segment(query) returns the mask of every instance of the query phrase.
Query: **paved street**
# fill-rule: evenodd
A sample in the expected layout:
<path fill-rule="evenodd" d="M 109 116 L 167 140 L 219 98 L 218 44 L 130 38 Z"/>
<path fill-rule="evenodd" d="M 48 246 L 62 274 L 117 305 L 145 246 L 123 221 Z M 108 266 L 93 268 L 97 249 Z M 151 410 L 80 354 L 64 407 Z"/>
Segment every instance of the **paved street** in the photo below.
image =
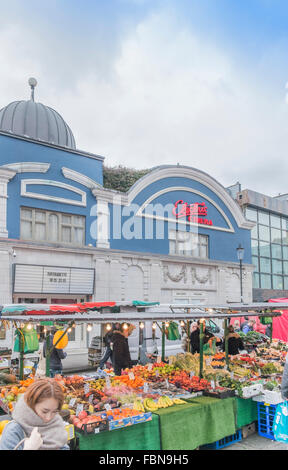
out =
<path fill-rule="evenodd" d="M 233 450 L 270 450 L 268 451 L 275 450 L 288 450 L 288 444 L 286 444 L 268 439 L 258 435 L 259 434 L 255 433 L 245 439 L 241 439 L 243 440 L 227 447 L 221 450 L 228 450 L 226 451 Z"/>

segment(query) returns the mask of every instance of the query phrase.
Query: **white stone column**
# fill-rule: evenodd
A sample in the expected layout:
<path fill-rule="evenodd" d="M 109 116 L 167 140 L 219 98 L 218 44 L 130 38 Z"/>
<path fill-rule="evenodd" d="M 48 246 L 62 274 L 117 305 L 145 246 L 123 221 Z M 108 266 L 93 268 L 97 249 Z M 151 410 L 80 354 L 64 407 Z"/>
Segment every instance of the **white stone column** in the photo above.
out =
<path fill-rule="evenodd" d="M 16 172 L 9 169 L 4 168 L 0 168 L 0 238 L 8 238 L 7 221 L 7 202 L 8 196 L 7 192 L 8 182 L 15 176 Z"/>
<path fill-rule="evenodd" d="M 96 248 L 110 248 L 110 212 L 108 203 L 110 199 L 104 195 L 102 190 L 94 189 L 92 192 L 96 198 L 97 202 L 97 231 Z"/>

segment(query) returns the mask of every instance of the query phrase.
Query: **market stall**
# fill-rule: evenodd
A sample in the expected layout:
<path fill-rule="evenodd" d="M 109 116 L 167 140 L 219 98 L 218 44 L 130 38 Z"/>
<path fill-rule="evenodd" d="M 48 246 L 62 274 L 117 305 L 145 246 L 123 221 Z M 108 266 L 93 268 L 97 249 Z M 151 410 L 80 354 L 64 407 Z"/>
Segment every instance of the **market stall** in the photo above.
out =
<path fill-rule="evenodd" d="M 55 377 L 62 385 L 66 395 L 64 409 L 69 413 L 69 422 L 75 427 L 80 449 L 159 449 L 194 449 L 203 445 L 212 443 L 235 433 L 238 429 L 255 420 L 255 407 L 258 402 L 252 402 L 252 396 L 266 397 L 268 391 L 278 393 L 287 347 L 280 342 L 272 344 L 264 337 L 246 339 L 254 342 L 254 350 L 250 353 L 230 357 L 225 350 L 208 357 L 203 352 L 203 343 L 199 354 L 184 353 L 166 357 L 165 350 L 165 338 L 162 338 L 162 357 L 144 366 L 137 365 L 116 377 L 109 370 L 102 375 L 96 372 L 89 376 Z M 175 322 L 187 329 L 191 320 L 209 318 L 223 318 L 227 335 L 227 321 L 240 313 L 246 315 L 273 316 L 280 315 L 278 306 L 259 304 L 224 306 L 155 306 L 142 303 L 140 311 L 135 304 L 134 309 L 127 312 L 112 313 L 101 310 L 99 306 L 80 306 L 76 311 L 70 308 L 55 310 L 46 305 L 41 315 L 34 304 L 32 311 L 18 305 L 16 310 L 4 308 L 0 320 L 13 322 L 19 328 L 41 321 L 63 322 L 63 334 L 74 323 L 111 323 L 116 320 L 120 322 L 156 322 L 164 327 L 168 322 Z M 24 380 L 15 380 L 15 384 L 8 383 L 1 388 L 0 395 L 1 404 L 10 414 L 19 394 L 24 393 L 32 378 Z M 279 308 L 288 308 L 287 303 Z"/>

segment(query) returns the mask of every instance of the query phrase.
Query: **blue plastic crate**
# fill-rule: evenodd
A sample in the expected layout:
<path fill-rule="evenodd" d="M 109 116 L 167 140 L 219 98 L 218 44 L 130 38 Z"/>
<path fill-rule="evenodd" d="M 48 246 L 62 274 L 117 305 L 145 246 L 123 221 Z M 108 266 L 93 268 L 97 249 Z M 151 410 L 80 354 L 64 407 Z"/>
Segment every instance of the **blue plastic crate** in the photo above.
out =
<path fill-rule="evenodd" d="M 210 449 L 217 450 L 233 444 L 242 440 L 242 430 L 240 429 L 238 430 L 237 430 L 235 434 L 228 436 L 225 437 L 213 443 L 205 445 L 200 448 L 201 450 Z"/>
<path fill-rule="evenodd" d="M 275 440 L 274 434 L 273 431 L 273 423 L 277 405 L 274 405 L 261 402 L 257 402 L 258 422 L 258 434 L 269 439 L 274 440 Z"/>

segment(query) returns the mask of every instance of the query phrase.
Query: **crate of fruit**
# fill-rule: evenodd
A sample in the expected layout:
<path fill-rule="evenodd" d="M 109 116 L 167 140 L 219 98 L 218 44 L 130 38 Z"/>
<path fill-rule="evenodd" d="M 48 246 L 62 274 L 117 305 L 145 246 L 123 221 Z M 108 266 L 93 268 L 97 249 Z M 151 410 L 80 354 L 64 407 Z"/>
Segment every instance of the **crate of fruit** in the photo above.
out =
<path fill-rule="evenodd" d="M 203 393 L 204 396 L 206 396 L 223 399 L 233 397 L 235 396 L 235 391 L 234 389 L 230 389 L 219 387 L 215 387 L 215 389 L 212 388 L 212 389 L 205 390 Z"/>

